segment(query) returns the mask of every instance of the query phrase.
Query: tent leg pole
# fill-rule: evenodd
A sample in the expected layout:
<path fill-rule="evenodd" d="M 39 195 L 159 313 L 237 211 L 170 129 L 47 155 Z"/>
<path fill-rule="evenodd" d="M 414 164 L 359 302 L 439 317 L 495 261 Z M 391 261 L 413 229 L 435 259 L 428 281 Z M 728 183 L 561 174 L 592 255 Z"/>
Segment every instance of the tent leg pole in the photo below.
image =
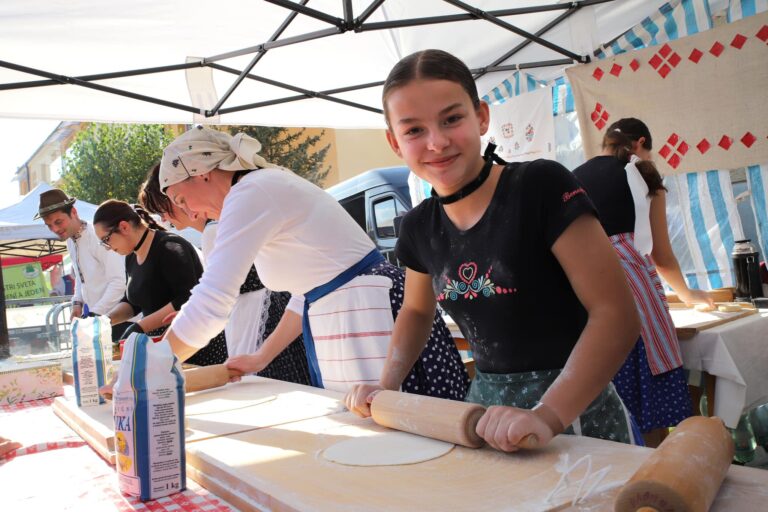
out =
<path fill-rule="evenodd" d="M 6 314 L 6 306 L 4 286 L 2 271 L 0 271 L 0 360 L 6 359 L 10 358 L 10 344 Z"/>

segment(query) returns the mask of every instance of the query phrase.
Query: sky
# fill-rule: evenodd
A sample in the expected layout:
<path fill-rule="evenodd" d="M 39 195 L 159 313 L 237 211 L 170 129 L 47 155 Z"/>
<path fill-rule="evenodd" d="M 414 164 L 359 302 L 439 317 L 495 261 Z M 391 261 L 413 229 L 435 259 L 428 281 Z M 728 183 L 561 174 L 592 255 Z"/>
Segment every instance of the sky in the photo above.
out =
<path fill-rule="evenodd" d="M 0 208 L 7 206 L 15 202 L 20 198 L 18 182 L 12 181 L 18 167 L 24 164 L 33 153 L 54 129 L 58 125 L 59 121 L 19 119 L 0 119 Z"/>

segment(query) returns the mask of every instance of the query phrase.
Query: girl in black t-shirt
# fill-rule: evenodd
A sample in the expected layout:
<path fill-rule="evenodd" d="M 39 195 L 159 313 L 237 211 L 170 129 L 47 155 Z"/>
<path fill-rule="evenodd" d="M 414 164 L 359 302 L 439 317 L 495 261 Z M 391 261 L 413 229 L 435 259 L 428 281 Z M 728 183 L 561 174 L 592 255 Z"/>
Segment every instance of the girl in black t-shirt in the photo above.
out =
<path fill-rule="evenodd" d="M 189 299 L 192 289 L 202 276 L 202 266 L 196 251 L 188 241 L 180 236 L 166 231 L 154 221 L 151 216 L 138 205 L 132 206 L 122 201 L 108 200 L 101 204 L 93 216 L 94 229 L 106 250 L 114 250 L 125 257 L 127 285 L 124 297 L 107 315 L 113 324 L 124 322 L 140 313 L 144 316 L 137 322 L 130 325 L 120 338 L 124 339 L 133 332 L 147 333 L 152 336 L 160 336 L 167 328 L 167 318 L 178 310 Z M 206 347 L 187 360 L 189 364 L 206 365 L 225 363 L 227 357 L 226 342 L 223 335 L 217 335 Z"/>
<path fill-rule="evenodd" d="M 467 400 L 489 406 L 476 430 L 494 448 L 509 451 L 528 446 L 532 433 L 540 447 L 563 430 L 630 443 L 632 439 L 629 417 L 610 382 L 637 338 L 640 326 L 632 297 L 617 258 L 595 215 L 590 201 L 570 173 L 556 162 L 541 160 L 519 164 L 493 165 L 492 148 L 482 157 L 480 137 L 489 129 L 489 105 L 479 100 L 472 74 L 460 60 L 440 50 L 426 50 L 406 57 L 393 68 L 384 84 L 383 99 L 389 144 L 415 174 L 433 185 L 432 197 L 416 207 L 404 218 L 396 256 L 407 266 L 404 304 L 394 328 L 388 358 L 379 385 L 360 385 L 346 396 L 347 407 L 362 416 L 371 414 L 368 405 L 376 389 L 397 389 L 424 345 L 437 302 L 450 314 L 469 342 L 476 360 L 476 373 Z"/>

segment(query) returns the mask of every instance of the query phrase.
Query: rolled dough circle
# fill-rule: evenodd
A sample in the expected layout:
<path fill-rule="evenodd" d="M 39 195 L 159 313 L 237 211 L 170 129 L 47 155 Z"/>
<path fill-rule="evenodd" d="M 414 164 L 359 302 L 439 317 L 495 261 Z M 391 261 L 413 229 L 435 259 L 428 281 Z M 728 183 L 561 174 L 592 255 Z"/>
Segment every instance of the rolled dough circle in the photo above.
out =
<path fill-rule="evenodd" d="M 437 458 L 446 454 L 453 449 L 454 444 L 402 432 L 387 432 L 381 434 L 350 439 L 335 444 L 323 450 L 323 457 L 327 460 L 340 464 L 354 466 L 380 466 L 414 464 Z"/>

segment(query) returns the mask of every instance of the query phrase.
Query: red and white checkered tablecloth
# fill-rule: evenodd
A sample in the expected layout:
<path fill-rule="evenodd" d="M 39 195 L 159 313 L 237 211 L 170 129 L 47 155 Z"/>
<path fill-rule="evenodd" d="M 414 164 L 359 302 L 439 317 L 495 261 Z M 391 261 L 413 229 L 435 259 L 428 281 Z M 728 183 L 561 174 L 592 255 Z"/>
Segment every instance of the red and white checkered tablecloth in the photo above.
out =
<path fill-rule="evenodd" d="M 0 436 L 19 442 L 23 446 L 0 458 L 0 509 L 18 512 L 38 512 L 42 510 L 73 511 L 116 511 L 120 512 L 139 511 L 163 512 L 168 511 L 217 512 L 230 512 L 236 509 L 187 478 L 187 490 L 165 498 L 145 502 L 121 494 L 118 488 L 115 470 L 101 458 L 54 414 L 51 407 L 52 399 L 0 406 Z"/>

